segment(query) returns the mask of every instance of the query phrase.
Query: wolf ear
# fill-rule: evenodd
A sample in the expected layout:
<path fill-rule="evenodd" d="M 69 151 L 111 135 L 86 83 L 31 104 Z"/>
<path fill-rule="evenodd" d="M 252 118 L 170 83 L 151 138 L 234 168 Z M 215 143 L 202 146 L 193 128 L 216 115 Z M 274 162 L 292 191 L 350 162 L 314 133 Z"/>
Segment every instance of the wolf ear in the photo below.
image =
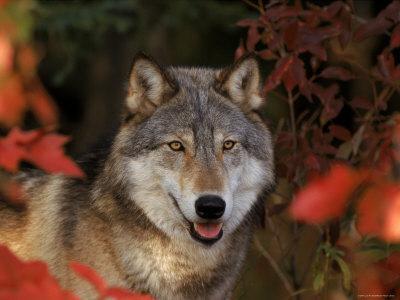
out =
<path fill-rule="evenodd" d="M 159 65 L 154 60 L 142 53 L 138 53 L 134 58 L 129 77 L 128 94 L 125 101 L 126 107 L 129 115 L 134 115 L 139 114 L 143 116 L 150 116 L 155 110 L 158 107 L 168 99 L 172 97 L 176 90 L 174 83 Z"/>
<path fill-rule="evenodd" d="M 228 96 L 231 100 L 245 111 L 250 111 L 258 108 L 264 103 L 260 93 L 260 81 L 259 66 L 254 54 L 249 55 L 243 56 L 233 65 L 221 71 L 217 74 L 217 89 Z"/>

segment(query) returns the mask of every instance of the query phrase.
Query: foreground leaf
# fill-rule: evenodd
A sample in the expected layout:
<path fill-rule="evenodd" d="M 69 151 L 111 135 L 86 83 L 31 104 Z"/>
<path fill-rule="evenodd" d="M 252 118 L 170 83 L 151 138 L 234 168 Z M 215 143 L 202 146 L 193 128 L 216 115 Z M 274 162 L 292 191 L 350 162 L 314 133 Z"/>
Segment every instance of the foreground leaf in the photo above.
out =
<path fill-rule="evenodd" d="M 49 273 L 46 265 L 42 262 L 35 261 L 33 262 L 23 262 L 18 258 L 6 247 L 0 245 L 0 300 L 19 300 L 32 299 L 55 300 L 78 300 L 78 298 L 71 293 L 62 289 L 54 278 Z"/>
<path fill-rule="evenodd" d="M 324 176 L 313 180 L 297 193 L 290 207 L 290 212 L 294 219 L 312 223 L 321 223 L 330 219 L 341 216 L 344 212 L 347 203 L 351 195 L 362 181 L 362 177 L 359 173 L 344 165 L 337 164 Z"/>
<path fill-rule="evenodd" d="M 13 128 L 5 138 L 0 138 L 0 166 L 6 170 L 12 172 L 17 172 L 19 164 L 22 160 L 28 161 L 47 172 L 52 173 L 61 173 L 72 176 L 79 177 L 83 177 L 84 174 L 80 168 L 67 156 L 66 156 L 62 147 L 69 139 L 68 137 L 53 133 L 46 133 L 39 130 L 33 130 L 24 132 L 17 128 Z"/>

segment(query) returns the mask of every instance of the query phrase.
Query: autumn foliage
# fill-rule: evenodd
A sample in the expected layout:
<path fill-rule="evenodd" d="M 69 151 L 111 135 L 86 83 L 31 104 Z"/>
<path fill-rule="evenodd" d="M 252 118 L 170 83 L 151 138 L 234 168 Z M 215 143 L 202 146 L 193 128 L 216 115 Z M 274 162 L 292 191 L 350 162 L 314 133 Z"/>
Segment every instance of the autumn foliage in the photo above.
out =
<path fill-rule="evenodd" d="M 45 263 L 39 261 L 23 262 L 4 246 L 0 246 L 0 300 L 24 300 L 28 299 L 33 300 L 37 299 L 44 300 L 78 300 L 78 297 L 67 291 L 61 288 L 55 278 L 51 276 Z M 119 288 L 111 288 L 106 285 L 102 278 L 97 275 L 95 271 L 84 265 L 74 262 L 70 265 L 77 275 L 92 284 L 95 289 L 98 293 L 98 299 L 136 300 L 151 300 L 151 297 L 132 293 L 126 290 Z"/>
<path fill-rule="evenodd" d="M 399 51 L 400 43 L 400 1 L 393 1 L 373 19 L 365 20 L 358 16 L 352 1 L 335 1 L 326 6 L 319 6 L 306 1 L 279 1 L 266 4 L 261 1 L 243 1 L 259 11 L 259 18 L 240 20 L 237 25 L 247 29 L 246 39 L 241 42 L 235 54 L 236 59 L 247 52 L 256 52 L 264 65 L 272 67 L 262 88 L 268 103 L 281 102 L 289 112 L 277 122 L 275 132 L 278 179 L 277 193 L 269 203 L 269 215 L 281 221 L 288 212 L 294 244 L 303 238 L 299 233 L 309 226 L 316 226 L 320 232 L 316 246 L 310 249 L 312 273 L 307 283 L 307 274 L 301 274 L 292 266 L 295 254 L 279 257 L 280 262 L 287 260 L 290 267 L 282 267 L 287 276 L 285 283 L 293 286 L 287 292 L 294 294 L 297 288 L 301 294 L 308 291 L 310 285 L 315 294 L 332 292 L 332 282 L 340 275 L 342 288 L 338 290 L 343 295 L 373 295 L 379 299 L 385 296 L 400 297 L 398 290 L 400 282 L 399 248 L 400 238 L 400 186 L 399 182 L 400 146 L 400 116 L 393 104 L 395 97 L 399 97 L 400 69 Z M 370 66 L 359 60 L 364 54 L 359 50 L 369 39 L 378 40 L 376 56 Z M 298 277 L 306 278 L 299 282 Z"/>
<path fill-rule="evenodd" d="M 76 177 L 85 177 L 84 173 L 70 157 L 66 155 L 63 148 L 70 138 L 55 132 L 58 127 L 58 110 L 53 100 L 48 94 L 42 84 L 36 72 L 41 55 L 30 41 L 29 32 L 13 18 L 16 11 L 23 18 L 29 18 L 29 9 L 30 1 L 0 1 L 0 129 L 6 134 L 0 138 L 0 196 L 15 204 L 20 204 L 23 199 L 19 186 L 11 177 L 20 170 L 22 161 L 48 173 L 53 173 Z M 5 247 L 0 245 L 0 300 L 50 299 L 67 300 L 79 299 L 72 292 L 64 290 L 49 272 L 45 263 L 40 261 L 24 262 L 18 258 Z M 98 294 L 98 299 L 148 300 L 152 297 L 133 293 L 117 287 L 108 287 L 101 277 L 93 270 L 86 266 L 75 262 L 70 264 L 75 273 L 93 286 Z M 31 112 L 36 119 L 36 129 L 24 130 L 24 118 L 27 112 Z"/>

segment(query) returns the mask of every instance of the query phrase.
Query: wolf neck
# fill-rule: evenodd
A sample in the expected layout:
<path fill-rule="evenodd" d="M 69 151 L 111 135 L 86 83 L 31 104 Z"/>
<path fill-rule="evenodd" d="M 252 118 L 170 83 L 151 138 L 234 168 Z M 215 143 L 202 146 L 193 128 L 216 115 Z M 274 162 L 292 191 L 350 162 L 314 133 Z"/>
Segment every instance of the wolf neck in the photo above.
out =
<path fill-rule="evenodd" d="M 115 245 L 113 250 L 118 258 L 117 264 L 126 279 L 124 285 L 138 291 L 151 293 L 159 299 L 195 299 L 200 294 L 209 299 L 217 299 L 224 298 L 235 282 L 236 276 L 239 272 L 246 253 L 251 235 L 248 231 L 247 224 L 243 224 L 237 231 L 211 247 L 204 246 L 195 241 L 185 242 L 175 240 L 169 237 L 156 227 L 135 204 L 118 193 L 109 193 L 103 195 L 100 199 L 96 199 L 95 204 L 99 202 L 96 209 L 103 220 L 108 223 L 110 230 L 110 237 L 114 240 L 111 244 Z"/>

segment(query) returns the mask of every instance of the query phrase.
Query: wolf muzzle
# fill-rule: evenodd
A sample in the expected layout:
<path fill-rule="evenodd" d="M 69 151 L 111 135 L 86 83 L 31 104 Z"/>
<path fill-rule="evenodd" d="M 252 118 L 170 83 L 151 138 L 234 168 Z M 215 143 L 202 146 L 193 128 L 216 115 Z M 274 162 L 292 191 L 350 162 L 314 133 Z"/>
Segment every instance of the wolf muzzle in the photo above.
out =
<path fill-rule="evenodd" d="M 215 195 L 205 195 L 200 197 L 196 200 L 195 205 L 196 212 L 198 216 L 204 219 L 210 220 L 214 220 L 220 218 L 224 213 L 226 205 L 225 201 L 220 197 Z"/>

